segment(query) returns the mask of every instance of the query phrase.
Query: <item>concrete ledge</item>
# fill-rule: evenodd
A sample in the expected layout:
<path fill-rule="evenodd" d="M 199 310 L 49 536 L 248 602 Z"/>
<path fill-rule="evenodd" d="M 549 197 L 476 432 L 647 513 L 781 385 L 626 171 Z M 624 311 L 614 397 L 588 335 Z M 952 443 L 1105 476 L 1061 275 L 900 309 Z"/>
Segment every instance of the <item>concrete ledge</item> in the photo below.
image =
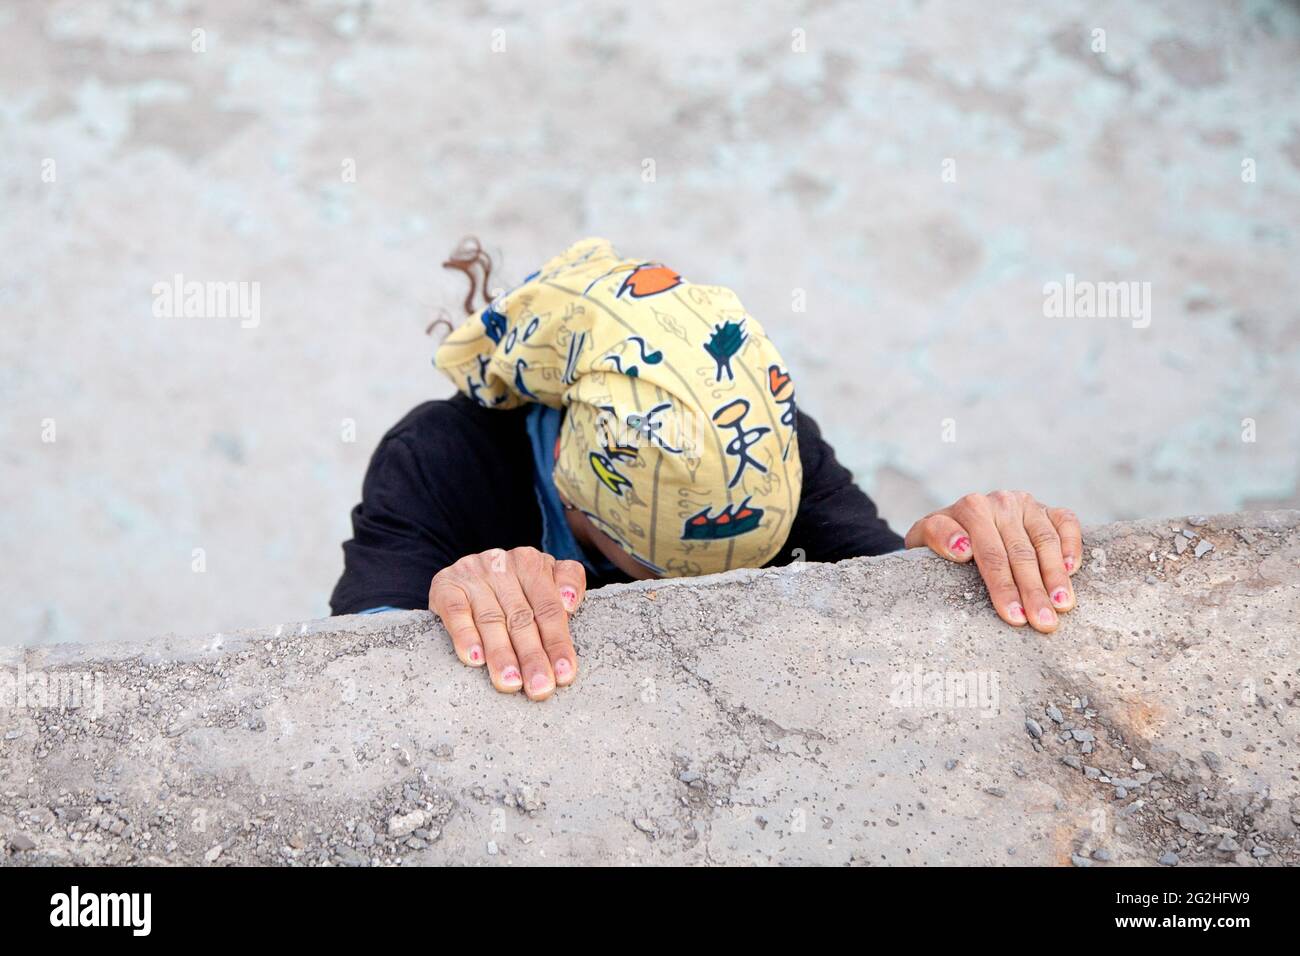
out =
<path fill-rule="evenodd" d="M 973 571 L 918 553 L 608 589 L 591 594 L 573 625 L 582 657 L 580 682 L 543 705 L 492 693 L 484 673 L 460 666 L 431 614 L 416 612 L 312 621 L 257 631 L 129 645 L 0 650 L 0 673 L 25 673 L 26 701 L 0 700 L 0 861 L 9 865 L 70 863 L 285 864 L 771 863 L 868 864 L 1275 864 L 1300 862 L 1300 710 L 1300 511 L 1116 524 L 1088 531 L 1090 559 L 1075 578 L 1081 605 L 1051 638 L 996 621 Z M 80 708 L 58 710 L 49 696 L 84 687 Z"/>

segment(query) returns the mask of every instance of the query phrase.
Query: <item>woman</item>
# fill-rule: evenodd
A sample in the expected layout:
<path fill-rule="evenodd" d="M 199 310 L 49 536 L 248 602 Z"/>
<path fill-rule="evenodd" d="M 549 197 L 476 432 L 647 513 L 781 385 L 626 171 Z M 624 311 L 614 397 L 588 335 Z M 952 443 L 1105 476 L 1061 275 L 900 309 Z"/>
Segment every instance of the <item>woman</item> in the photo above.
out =
<path fill-rule="evenodd" d="M 776 349 L 730 289 L 692 284 L 662 264 L 620 258 L 605 239 L 579 241 L 448 336 L 434 359 L 462 394 L 418 406 L 386 435 L 373 457 L 353 519 L 354 538 L 344 544 L 345 570 L 330 600 L 335 614 L 427 607 L 440 616 L 463 663 L 487 668 L 495 689 L 541 700 L 576 678 L 578 663 L 568 626 L 587 589 L 613 582 L 786 564 L 794 560 L 831 561 L 925 545 L 953 562 L 976 561 L 997 614 L 1008 624 L 1050 633 L 1076 601 L 1070 580 L 1082 555 L 1080 526 L 1071 511 L 1043 506 L 1022 491 L 970 495 L 917 521 L 900 540 L 823 440 L 815 422 L 795 407 L 793 383 Z M 466 311 L 471 313 L 480 268 L 485 290 L 491 264 L 475 245 L 449 263 L 472 277 Z"/>

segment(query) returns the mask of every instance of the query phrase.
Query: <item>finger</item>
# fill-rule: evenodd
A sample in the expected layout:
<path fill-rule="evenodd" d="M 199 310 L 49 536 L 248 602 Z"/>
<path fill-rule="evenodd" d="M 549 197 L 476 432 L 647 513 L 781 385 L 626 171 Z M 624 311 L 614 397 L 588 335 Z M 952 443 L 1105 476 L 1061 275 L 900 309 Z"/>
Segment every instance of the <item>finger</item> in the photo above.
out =
<path fill-rule="evenodd" d="M 543 648 L 549 660 L 556 684 L 561 687 L 571 684 L 576 677 L 577 655 L 570 636 L 569 617 L 561 600 L 560 589 L 555 579 L 554 560 L 547 556 L 547 564 L 537 573 L 519 576 L 525 596 L 531 606 Z"/>
<path fill-rule="evenodd" d="M 477 667 L 484 665 L 485 656 L 481 638 L 474 622 L 469 597 L 463 589 L 451 582 L 435 580 L 431 589 L 430 608 L 438 615 L 449 634 L 456 652 L 463 663 Z"/>
<path fill-rule="evenodd" d="M 1023 511 L 1018 508 L 995 513 L 995 520 L 1002 537 L 1011 572 L 1031 626 L 1041 632 L 1048 633 L 1056 628 L 1058 620 L 1043 583 L 1039 569 L 1037 553 L 1025 530 Z"/>
<path fill-rule="evenodd" d="M 995 524 L 990 510 L 959 504 L 954 516 L 970 534 L 974 559 L 987 588 L 994 609 L 1003 620 L 1014 626 L 1024 625 L 1027 620 L 1019 592 L 1011 573 L 1001 534 Z"/>
<path fill-rule="evenodd" d="M 554 580 L 559 590 L 560 596 L 566 610 L 571 614 L 575 611 L 585 596 L 586 584 L 586 570 L 580 562 L 573 560 L 557 560 L 553 570 Z"/>
<path fill-rule="evenodd" d="M 492 588 L 476 572 L 463 581 L 469 596 L 474 622 L 483 641 L 484 652 L 490 677 L 495 688 L 504 693 L 514 693 L 521 689 L 523 682 L 519 666 L 506 625 L 506 615 L 499 603 Z"/>
<path fill-rule="evenodd" d="M 1082 536 L 1080 524 L 1074 512 L 1066 508 L 1049 508 L 1046 512 L 1060 537 L 1064 566 L 1068 574 L 1074 574 L 1082 564 Z"/>
<path fill-rule="evenodd" d="M 1069 575 L 1065 569 L 1060 538 L 1045 509 L 1035 504 L 1025 511 L 1024 525 L 1028 538 L 1036 551 L 1040 576 L 1054 608 L 1058 611 L 1068 611 L 1075 606 L 1075 598 Z"/>
<path fill-rule="evenodd" d="M 513 556 L 500 571 L 491 571 L 487 579 L 505 616 L 506 628 L 522 673 L 524 691 L 531 700 L 543 700 L 555 690 L 555 679 L 540 638 L 532 607 L 524 593 L 519 578 L 518 557 Z M 536 556 L 536 569 L 530 566 L 525 574 L 535 573 L 542 565 L 540 552 L 533 552 Z"/>
<path fill-rule="evenodd" d="M 914 524 L 905 539 L 905 547 L 927 546 L 937 554 L 954 562 L 963 563 L 969 562 L 974 555 L 969 534 L 956 520 L 945 514 L 937 512 L 927 516 Z"/>

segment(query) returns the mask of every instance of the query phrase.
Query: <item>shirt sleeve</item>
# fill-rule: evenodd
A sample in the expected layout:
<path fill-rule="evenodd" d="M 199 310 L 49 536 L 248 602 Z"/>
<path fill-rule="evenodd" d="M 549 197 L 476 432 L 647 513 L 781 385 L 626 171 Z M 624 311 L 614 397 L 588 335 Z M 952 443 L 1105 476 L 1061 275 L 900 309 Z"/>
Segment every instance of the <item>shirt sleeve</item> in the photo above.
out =
<path fill-rule="evenodd" d="M 822 439 L 820 429 L 812 418 L 799 411 L 797 421 L 800 454 L 804 472 L 800 506 L 782 555 L 786 560 L 833 562 L 853 557 L 878 555 L 903 549 L 903 540 L 878 513 L 875 503 L 854 483 L 852 473 L 837 461 L 832 447 Z M 795 554 L 793 549 L 802 549 L 804 554 Z"/>
<path fill-rule="evenodd" d="M 372 608 L 427 609 L 430 582 L 436 572 L 458 560 L 459 554 L 450 532 L 456 523 L 436 482 L 428 482 L 420 466 L 420 460 L 406 436 L 387 436 L 375 451 L 364 479 L 361 502 L 352 511 L 353 538 L 344 543 L 344 571 L 329 602 L 334 614 L 353 614 Z"/>

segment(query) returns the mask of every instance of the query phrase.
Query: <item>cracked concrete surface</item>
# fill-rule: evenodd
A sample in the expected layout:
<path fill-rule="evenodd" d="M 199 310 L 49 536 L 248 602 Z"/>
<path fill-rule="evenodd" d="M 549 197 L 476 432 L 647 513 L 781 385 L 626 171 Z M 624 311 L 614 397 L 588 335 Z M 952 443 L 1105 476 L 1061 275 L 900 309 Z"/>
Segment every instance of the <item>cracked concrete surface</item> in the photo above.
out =
<path fill-rule="evenodd" d="M 459 665 L 433 616 L 417 611 L 311 621 L 255 631 L 127 644 L 2 650 L 0 664 L 38 676 L 100 674 L 102 713 L 89 694 L 80 710 L 0 709 L 0 852 L 8 865 L 44 863 L 523 864 L 538 863 L 1138 865 L 1271 865 L 1300 863 L 1300 643 L 1300 511 L 1112 524 L 1087 531 L 1088 561 L 1075 578 L 1080 604 L 1051 638 L 996 621 L 973 571 L 918 553 L 672 582 L 646 582 L 593 592 L 574 620 L 582 671 L 578 683 L 542 705 L 493 692 L 483 672 Z"/>
<path fill-rule="evenodd" d="M 460 236 L 476 232 L 501 258 L 501 281 L 517 280 L 579 235 L 607 234 L 631 255 L 661 257 L 693 278 L 732 285 L 782 349 L 808 411 L 896 527 L 972 491 L 1021 487 L 1098 522 L 1177 512 L 1296 507 L 1300 499 L 1300 269 L 1300 9 L 1285 0 L 716 3 L 373 3 L 362 0 L 56 0 L 0 4 L 0 487 L 23 489 L 0 525 L 0 596 L 10 616 L 0 644 L 141 639 L 165 630 L 201 633 L 324 614 L 366 462 L 381 434 L 418 402 L 448 395 L 424 331 L 437 307 L 456 308 L 464 286 L 436 266 Z M 1072 273 L 1084 280 L 1151 281 L 1153 324 L 1142 331 L 1119 319 L 1045 319 L 1042 286 Z M 150 288 L 180 273 L 192 280 L 260 282 L 262 323 L 246 330 L 234 319 L 156 319 Z M 1257 442 L 1242 442 L 1242 419 L 1257 422 Z M 45 419 L 57 423 L 58 442 L 41 441 Z M 1093 30 L 1106 30 L 1106 52 L 1092 52 Z M 206 52 L 193 51 L 193 30 L 206 30 Z"/>

